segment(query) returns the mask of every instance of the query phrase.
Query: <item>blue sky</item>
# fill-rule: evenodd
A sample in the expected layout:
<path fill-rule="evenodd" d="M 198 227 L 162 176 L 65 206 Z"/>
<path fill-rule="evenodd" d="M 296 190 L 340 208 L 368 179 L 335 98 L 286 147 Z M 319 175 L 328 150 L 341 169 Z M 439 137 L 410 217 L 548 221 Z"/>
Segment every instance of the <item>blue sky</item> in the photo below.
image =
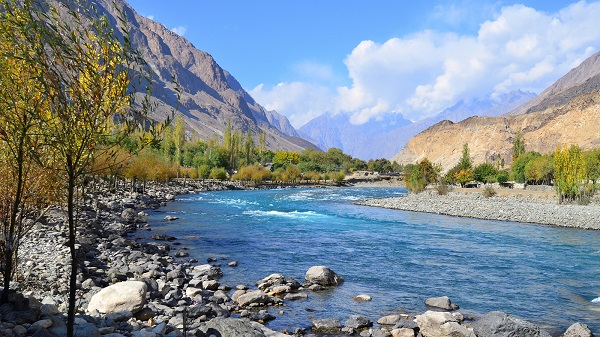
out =
<path fill-rule="evenodd" d="M 407 118 L 416 120 L 433 115 L 459 100 L 506 92 L 517 89 L 539 92 L 600 48 L 600 3 L 596 1 L 476 1 L 472 0 L 442 1 L 313 1 L 266 1 L 129 0 L 139 14 L 150 17 L 188 39 L 198 48 L 211 54 L 222 67 L 231 72 L 258 102 L 287 116 L 296 128 L 322 113 L 347 113 L 357 125 L 391 112 L 401 113 Z"/>

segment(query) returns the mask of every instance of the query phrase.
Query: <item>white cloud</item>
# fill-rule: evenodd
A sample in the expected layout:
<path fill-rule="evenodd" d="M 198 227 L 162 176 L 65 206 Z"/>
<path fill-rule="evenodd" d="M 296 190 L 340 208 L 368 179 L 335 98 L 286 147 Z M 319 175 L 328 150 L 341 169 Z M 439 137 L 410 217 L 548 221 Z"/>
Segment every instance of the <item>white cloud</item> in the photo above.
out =
<path fill-rule="evenodd" d="M 435 114 L 459 100 L 482 96 L 491 93 L 497 94 L 518 89 L 540 92 L 582 61 L 600 49 L 600 27 L 597 23 L 600 16 L 600 2 L 591 3 L 580 1 L 564 8 L 557 13 L 549 14 L 521 5 L 503 7 L 494 19 L 482 23 L 476 35 L 461 35 L 447 32 L 423 31 L 400 38 L 393 38 L 383 43 L 362 40 L 344 60 L 352 84 L 332 90 L 321 86 L 297 82 L 281 84 L 266 91 L 261 85 L 251 92 L 259 102 L 288 116 L 295 126 L 301 125 L 311 117 L 327 111 L 348 113 L 353 123 L 363 123 L 386 112 L 397 112 L 412 120 L 418 120 Z M 319 67 L 313 67 L 314 72 L 319 74 Z M 305 70 L 310 73 L 311 67 L 307 66 Z"/>
<path fill-rule="evenodd" d="M 326 112 L 333 110 L 335 106 L 332 100 L 333 94 L 328 87 L 300 82 L 288 82 L 284 83 L 280 83 L 270 88 L 265 88 L 263 83 L 248 92 L 258 102 L 260 102 L 267 110 L 275 110 L 286 115 L 292 125 L 297 128 L 314 118 Z"/>
<path fill-rule="evenodd" d="M 172 27 L 171 31 L 180 36 L 184 36 L 184 35 L 187 31 L 187 27 L 183 26 L 178 26 L 173 28 Z"/>

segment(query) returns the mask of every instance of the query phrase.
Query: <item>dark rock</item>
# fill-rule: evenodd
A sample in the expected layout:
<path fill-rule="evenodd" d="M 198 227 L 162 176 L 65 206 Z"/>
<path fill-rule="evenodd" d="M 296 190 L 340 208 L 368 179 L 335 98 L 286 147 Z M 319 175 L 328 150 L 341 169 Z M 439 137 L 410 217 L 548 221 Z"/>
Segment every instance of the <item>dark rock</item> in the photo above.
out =
<path fill-rule="evenodd" d="M 204 315 L 209 316 L 210 316 L 212 312 L 212 308 L 210 306 L 206 305 L 202 305 L 198 304 L 188 308 L 187 310 L 187 314 L 189 318 L 195 319 Z"/>
<path fill-rule="evenodd" d="M 15 311 L 11 311 L 3 315 L 2 317 L 4 321 L 12 322 L 17 325 L 20 325 L 26 323 L 33 323 L 39 320 L 41 312 L 39 309 L 26 309 L 28 310 Z"/>
<path fill-rule="evenodd" d="M 176 238 L 172 236 L 164 235 L 152 235 L 151 239 L 158 241 L 172 241 L 176 240 Z"/>
<path fill-rule="evenodd" d="M 357 329 L 361 329 L 373 326 L 373 322 L 369 319 L 366 317 L 358 315 L 353 315 L 348 318 L 344 324 L 344 327 L 349 328 Z"/>
<path fill-rule="evenodd" d="M 253 325 L 250 321 L 246 319 L 224 318 L 215 318 L 206 323 L 201 329 L 205 335 L 209 336 L 213 333 L 215 336 L 228 337 L 240 336 L 249 337 L 265 337 L 265 333 L 259 328 Z"/>
<path fill-rule="evenodd" d="M 331 318 L 327 318 L 329 319 L 320 319 L 314 320 L 312 321 L 312 325 L 314 330 L 320 332 L 339 332 L 341 328 L 341 324 L 339 320 Z"/>
<path fill-rule="evenodd" d="M 511 337 L 515 336 L 524 337 L 550 337 L 550 334 L 531 323 L 508 315 L 502 312 L 494 311 L 485 315 L 473 323 L 473 327 L 474 331 L 477 336 L 494 337 Z"/>

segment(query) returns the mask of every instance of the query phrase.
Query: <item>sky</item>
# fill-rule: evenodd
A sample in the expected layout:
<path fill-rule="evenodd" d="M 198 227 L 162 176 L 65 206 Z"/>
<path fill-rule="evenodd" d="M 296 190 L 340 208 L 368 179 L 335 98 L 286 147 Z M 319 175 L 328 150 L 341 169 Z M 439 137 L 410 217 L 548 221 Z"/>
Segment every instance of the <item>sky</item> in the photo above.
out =
<path fill-rule="evenodd" d="M 323 113 L 347 114 L 353 124 L 361 124 L 373 119 L 377 120 L 387 113 L 398 113 L 413 121 L 432 116 L 462 99 L 493 97 L 514 90 L 532 91 L 538 94 L 570 70 L 600 49 L 600 1 L 524 1 L 452 0 L 427 1 L 383 0 L 374 1 L 342 0 L 317 1 L 245 0 L 126 0 L 138 13 L 154 20 L 189 40 L 195 47 L 212 55 L 220 66 L 230 72 L 261 106 L 285 115 L 296 129 Z"/>

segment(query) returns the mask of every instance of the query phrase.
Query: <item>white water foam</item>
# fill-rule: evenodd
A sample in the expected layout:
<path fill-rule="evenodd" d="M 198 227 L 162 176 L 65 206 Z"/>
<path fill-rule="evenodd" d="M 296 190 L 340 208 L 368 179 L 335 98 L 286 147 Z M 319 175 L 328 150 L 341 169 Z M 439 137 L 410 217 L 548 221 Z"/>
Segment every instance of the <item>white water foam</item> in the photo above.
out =
<path fill-rule="evenodd" d="M 592 299 L 591 302 L 596 303 L 600 303 L 600 297 L 594 299 Z"/>
<path fill-rule="evenodd" d="M 274 216 L 290 218 L 300 218 L 304 219 L 313 216 L 319 216 L 319 214 L 313 211 L 307 211 L 303 212 L 297 211 L 286 212 L 273 210 L 267 211 L 254 210 L 252 211 L 245 211 L 243 214 L 258 216 L 263 217 Z"/>

